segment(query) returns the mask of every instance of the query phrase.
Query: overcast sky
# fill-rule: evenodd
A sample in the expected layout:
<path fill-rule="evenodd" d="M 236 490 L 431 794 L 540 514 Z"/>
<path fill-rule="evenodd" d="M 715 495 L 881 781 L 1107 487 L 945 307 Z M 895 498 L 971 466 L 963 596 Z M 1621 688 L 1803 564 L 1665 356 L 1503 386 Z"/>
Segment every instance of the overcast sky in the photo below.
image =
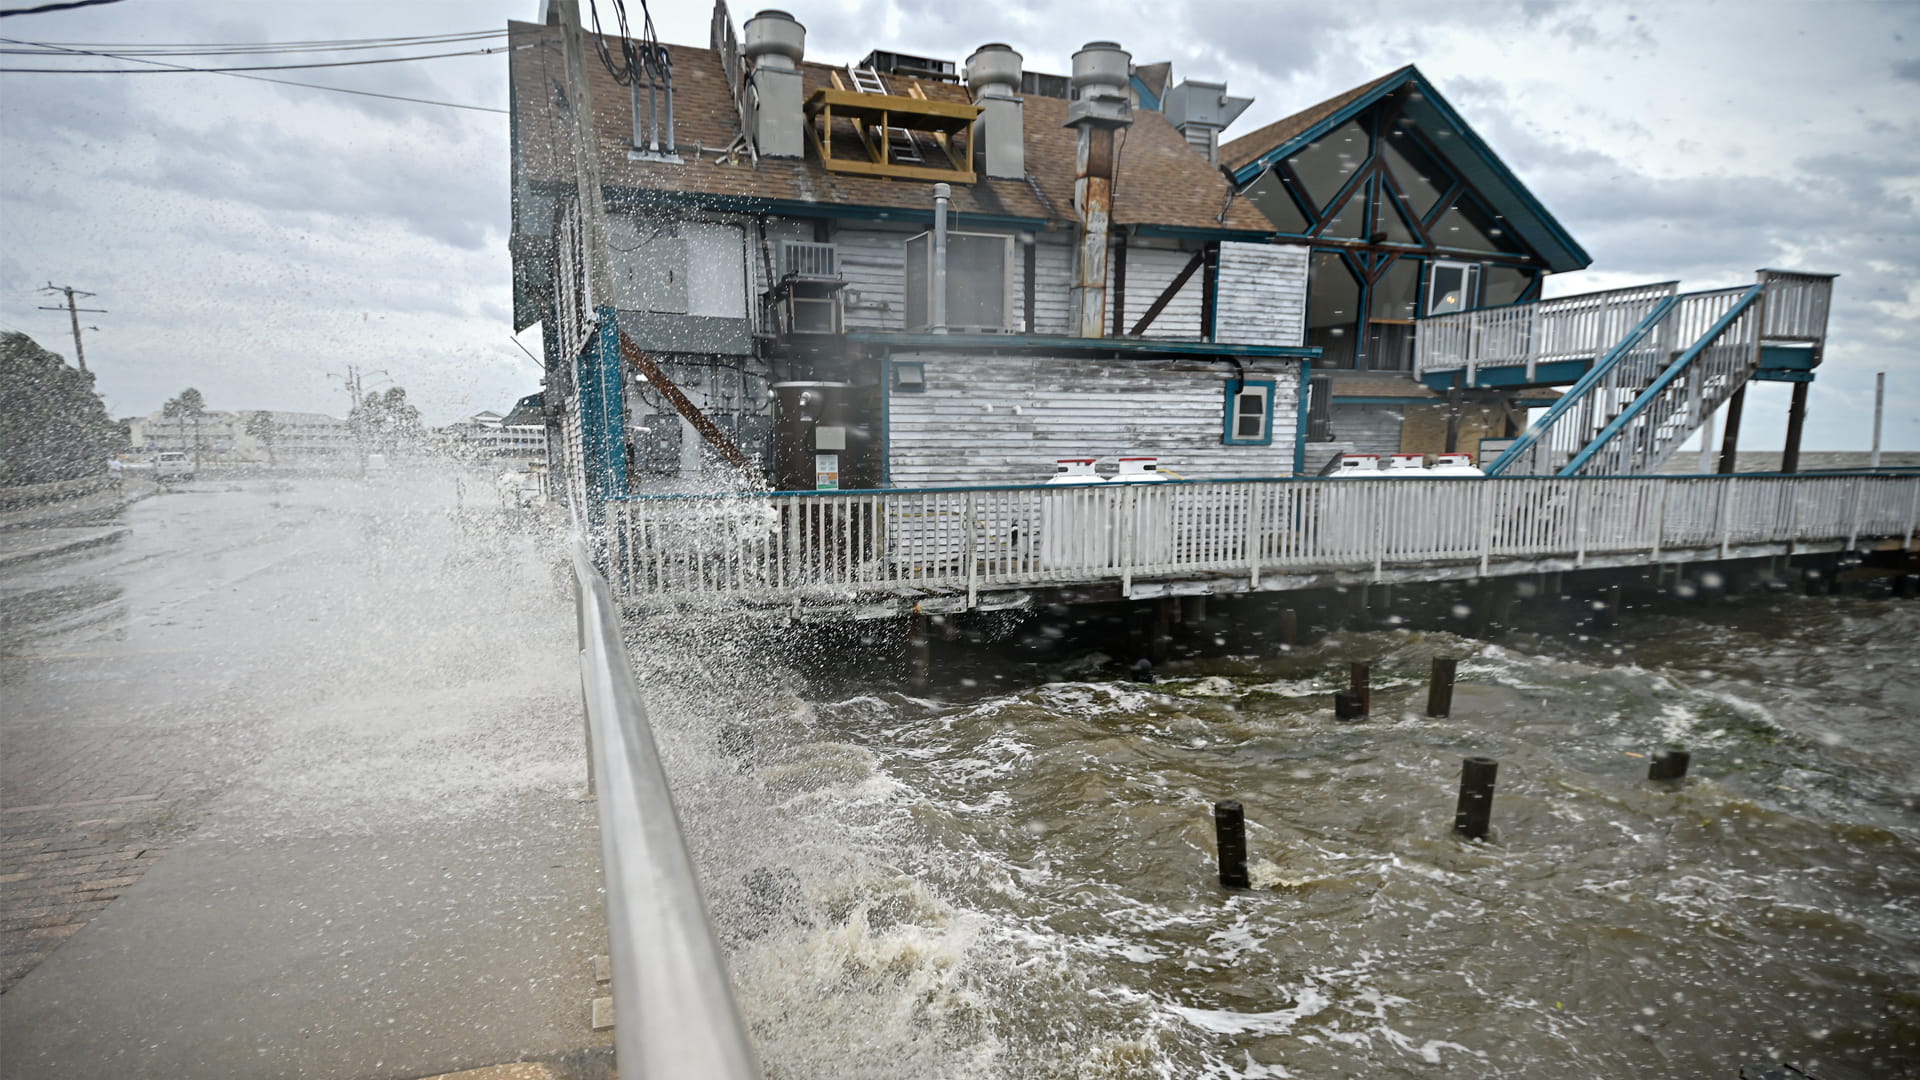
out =
<path fill-rule="evenodd" d="M 1064 73 L 1084 40 L 1114 38 L 1143 63 L 1172 59 L 1176 78 L 1222 79 L 1256 100 L 1230 138 L 1406 63 L 1416 63 L 1594 257 L 1594 269 L 1551 279 L 1554 295 L 1677 277 L 1688 289 L 1740 284 L 1761 266 L 1839 273 L 1827 360 L 1812 391 L 1808 449 L 1866 449 L 1875 371 L 1890 373 L 1888 448 L 1920 448 L 1920 2 L 1611 4 L 1604 0 L 1434 3 L 1214 0 L 1008 5 L 929 0 L 789 2 L 807 28 L 809 59 L 847 62 L 876 47 L 961 60 L 977 44 L 1004 40 L 1025 54 L 1028 69 Z M 115 416 L 149 412 L 190 384 L 215 408 L 345 411 L 338 375 L 355 365 L 405 387 L 434 424 L 508 404 L 538 387 L 538 367 L 510 340 L 507 117 L 197 74 L 2 75 L 0 81 L 0 323 L 71 356 L 66 314 L 36 310 L 48 281 L 93 291 L 86 353 Z M 60 43 L 247 42 L 361 38 L 492 29 L 536 16 L 538 0 L 340 0 L 303 6 L 239 0 L 128 0 L 67 13 L 0 18 L 0 37 Z M 501 54 L 283 74 L 306 81 L 504 109 L 506 58 Z M 1750 395 L 1743 447 L 1778 449 L 1787 389 L 1767 383 Z M 661 38 L 704 46 L 710 5 L 656 3 Z M 299 56 L 186 63 L 298 63 Z M 46 66 L 50 62 L 15 56 L 0 66 Z M 537 329 L 521 338 L 538 354 Z"/>

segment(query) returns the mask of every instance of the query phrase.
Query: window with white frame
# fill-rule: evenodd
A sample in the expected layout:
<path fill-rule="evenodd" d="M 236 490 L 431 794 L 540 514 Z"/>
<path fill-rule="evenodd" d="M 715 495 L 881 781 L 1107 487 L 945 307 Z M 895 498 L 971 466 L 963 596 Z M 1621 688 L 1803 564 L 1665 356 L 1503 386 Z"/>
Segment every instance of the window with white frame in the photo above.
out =
<path fill-rule="evenodd" d="M 1275 382 L 1270 379 L 1235 379 L 1226 384 L 1223 442 L 1228 445 L 1270 445 L 1272 441 L 1272 419 Z"/>

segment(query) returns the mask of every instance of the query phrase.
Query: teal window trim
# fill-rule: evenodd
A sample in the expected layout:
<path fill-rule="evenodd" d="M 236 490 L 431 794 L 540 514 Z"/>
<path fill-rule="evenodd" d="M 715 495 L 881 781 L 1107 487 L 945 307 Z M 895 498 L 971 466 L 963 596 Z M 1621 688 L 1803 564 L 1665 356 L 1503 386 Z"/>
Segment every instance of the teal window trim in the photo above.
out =
<path fill-rule="evenodd" d="M 1270 446 L 1273 442 L 1273 417 L 1277 380 L 1273 378 L 1236 378 L 1226 381 L 1223 408 L 1222 444 L 1230 446 Z M 1250 387 L 1265 387 L 1261 438 L 1242 438 L 1235 433 L 1239 402 L 1243 392 Z"/>

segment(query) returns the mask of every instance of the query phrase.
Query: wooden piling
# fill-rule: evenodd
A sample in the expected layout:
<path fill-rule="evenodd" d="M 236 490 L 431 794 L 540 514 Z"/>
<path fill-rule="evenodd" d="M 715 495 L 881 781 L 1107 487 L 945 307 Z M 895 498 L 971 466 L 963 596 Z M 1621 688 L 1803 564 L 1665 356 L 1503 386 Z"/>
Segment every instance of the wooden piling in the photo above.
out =
<path fill-rule="evenodd" d="M 1350 691 L 1359 697 L 1362 716 L 1370 715 L 1370 665 L 1358 662 L 1350 664 Z"/>
<path fill-rule="evenodd" d="M 1475 756 L 1463 759 L 1459 797 L 1457 805 L 1454 832 L 1465 839 L 1482 840 L 1489 831 L 1491 806 L 1497 773 L 1498 763 L 1495 759 Z"/>
<path fill-rule="evenodd" d="M 1150 659 L 1157 665 L 1165 662 L 1170 657 L 1172 636 L 1172 626 L 1177 614 L 1177 598 L 1163 597 L 1156 604 L 1151 630 Z"/>
<path fill-rule="evenodd" d="M 1352 691 L 1339 691 L 1334 694 L 1334 712 L 1336 720 L 1351 721 L 1363 720 L 1367 715 L 1359 694 Z"/>
<path fill-rule="evenodd" d="M 1648 772 L 1648 780 L 1674 782 L 1684 779 L 1690 763 L 1690 753 L 1684 750 L 1672 749 L 1655 755 L 1651 760 Z"/>
<path fill-rule="evenodd" d="M 1296 647 L 1299 643 L 1299 633 L 1298 614 L 1295 608 L 1287 608 L 1282 610 L 1280 617 L 1280 638 L 1283 645 L 1290 647 Z"/>
<path fill-rule="evenodd" d="M 1432 668 L 1426 713 L 1427 717 L 1446 717 L 1450 715 L 1458 659 L 1437 657 L 1432 660 Z"/>
<path fill-rule="evenodd" d="M 1247 867 L 1247 854 L 1243 806 L 1236 800 L 1228 799 L 1215 802 L 1214 813 L 1219 864 L 1219 876 L 1222 887 L 1233 889 L 1245 889 L 1251 885 Z"/>
<path fill-rule="evenodd" d="M 909 656 L 909 685 L 913 693 L 924 693 L 928 688 L 931 666 L 931 646 L 929 632 L 928 615 L 916 614 L 911 619 L 908 650 Z"/>

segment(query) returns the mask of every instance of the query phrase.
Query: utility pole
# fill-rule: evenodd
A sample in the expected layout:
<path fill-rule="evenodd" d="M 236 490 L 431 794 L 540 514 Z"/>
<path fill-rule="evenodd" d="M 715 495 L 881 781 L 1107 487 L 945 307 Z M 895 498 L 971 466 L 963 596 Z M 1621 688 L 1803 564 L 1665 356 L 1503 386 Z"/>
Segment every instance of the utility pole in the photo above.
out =
<path fill-rule="evenodd" d="M 55 286 L 50 283 L 38 291 L 49 293 L 64 293 L 66 300 L 64 309 L 69 312 L 74 342 L 77 365 L 82 372 L 87 371 L 84 355 L 81 331 L 77 316 L 82 311 L 93 313 L 109 313 L 104 309 L 81 309 L 76 306 L 76 297 L 93 297 L 98 294 L 74 289 L 71 285 Z M 39 310 L 63 310 L 61 306 L 41 306 Z"/>
<path fill-rule="evenodd" d="M 362 408 L 362 374 L 356 366 L 349 364 L 345 375 L 329 373 L 329 377 L 340 378 L 350 399 L 350 406 L 347 421 L 354 440 L 358 458 L 361 478 L 365 478 L 367 470 L 367 452 L 364 429 L 365 417 L 356 423 L 354 413 Z"/>

